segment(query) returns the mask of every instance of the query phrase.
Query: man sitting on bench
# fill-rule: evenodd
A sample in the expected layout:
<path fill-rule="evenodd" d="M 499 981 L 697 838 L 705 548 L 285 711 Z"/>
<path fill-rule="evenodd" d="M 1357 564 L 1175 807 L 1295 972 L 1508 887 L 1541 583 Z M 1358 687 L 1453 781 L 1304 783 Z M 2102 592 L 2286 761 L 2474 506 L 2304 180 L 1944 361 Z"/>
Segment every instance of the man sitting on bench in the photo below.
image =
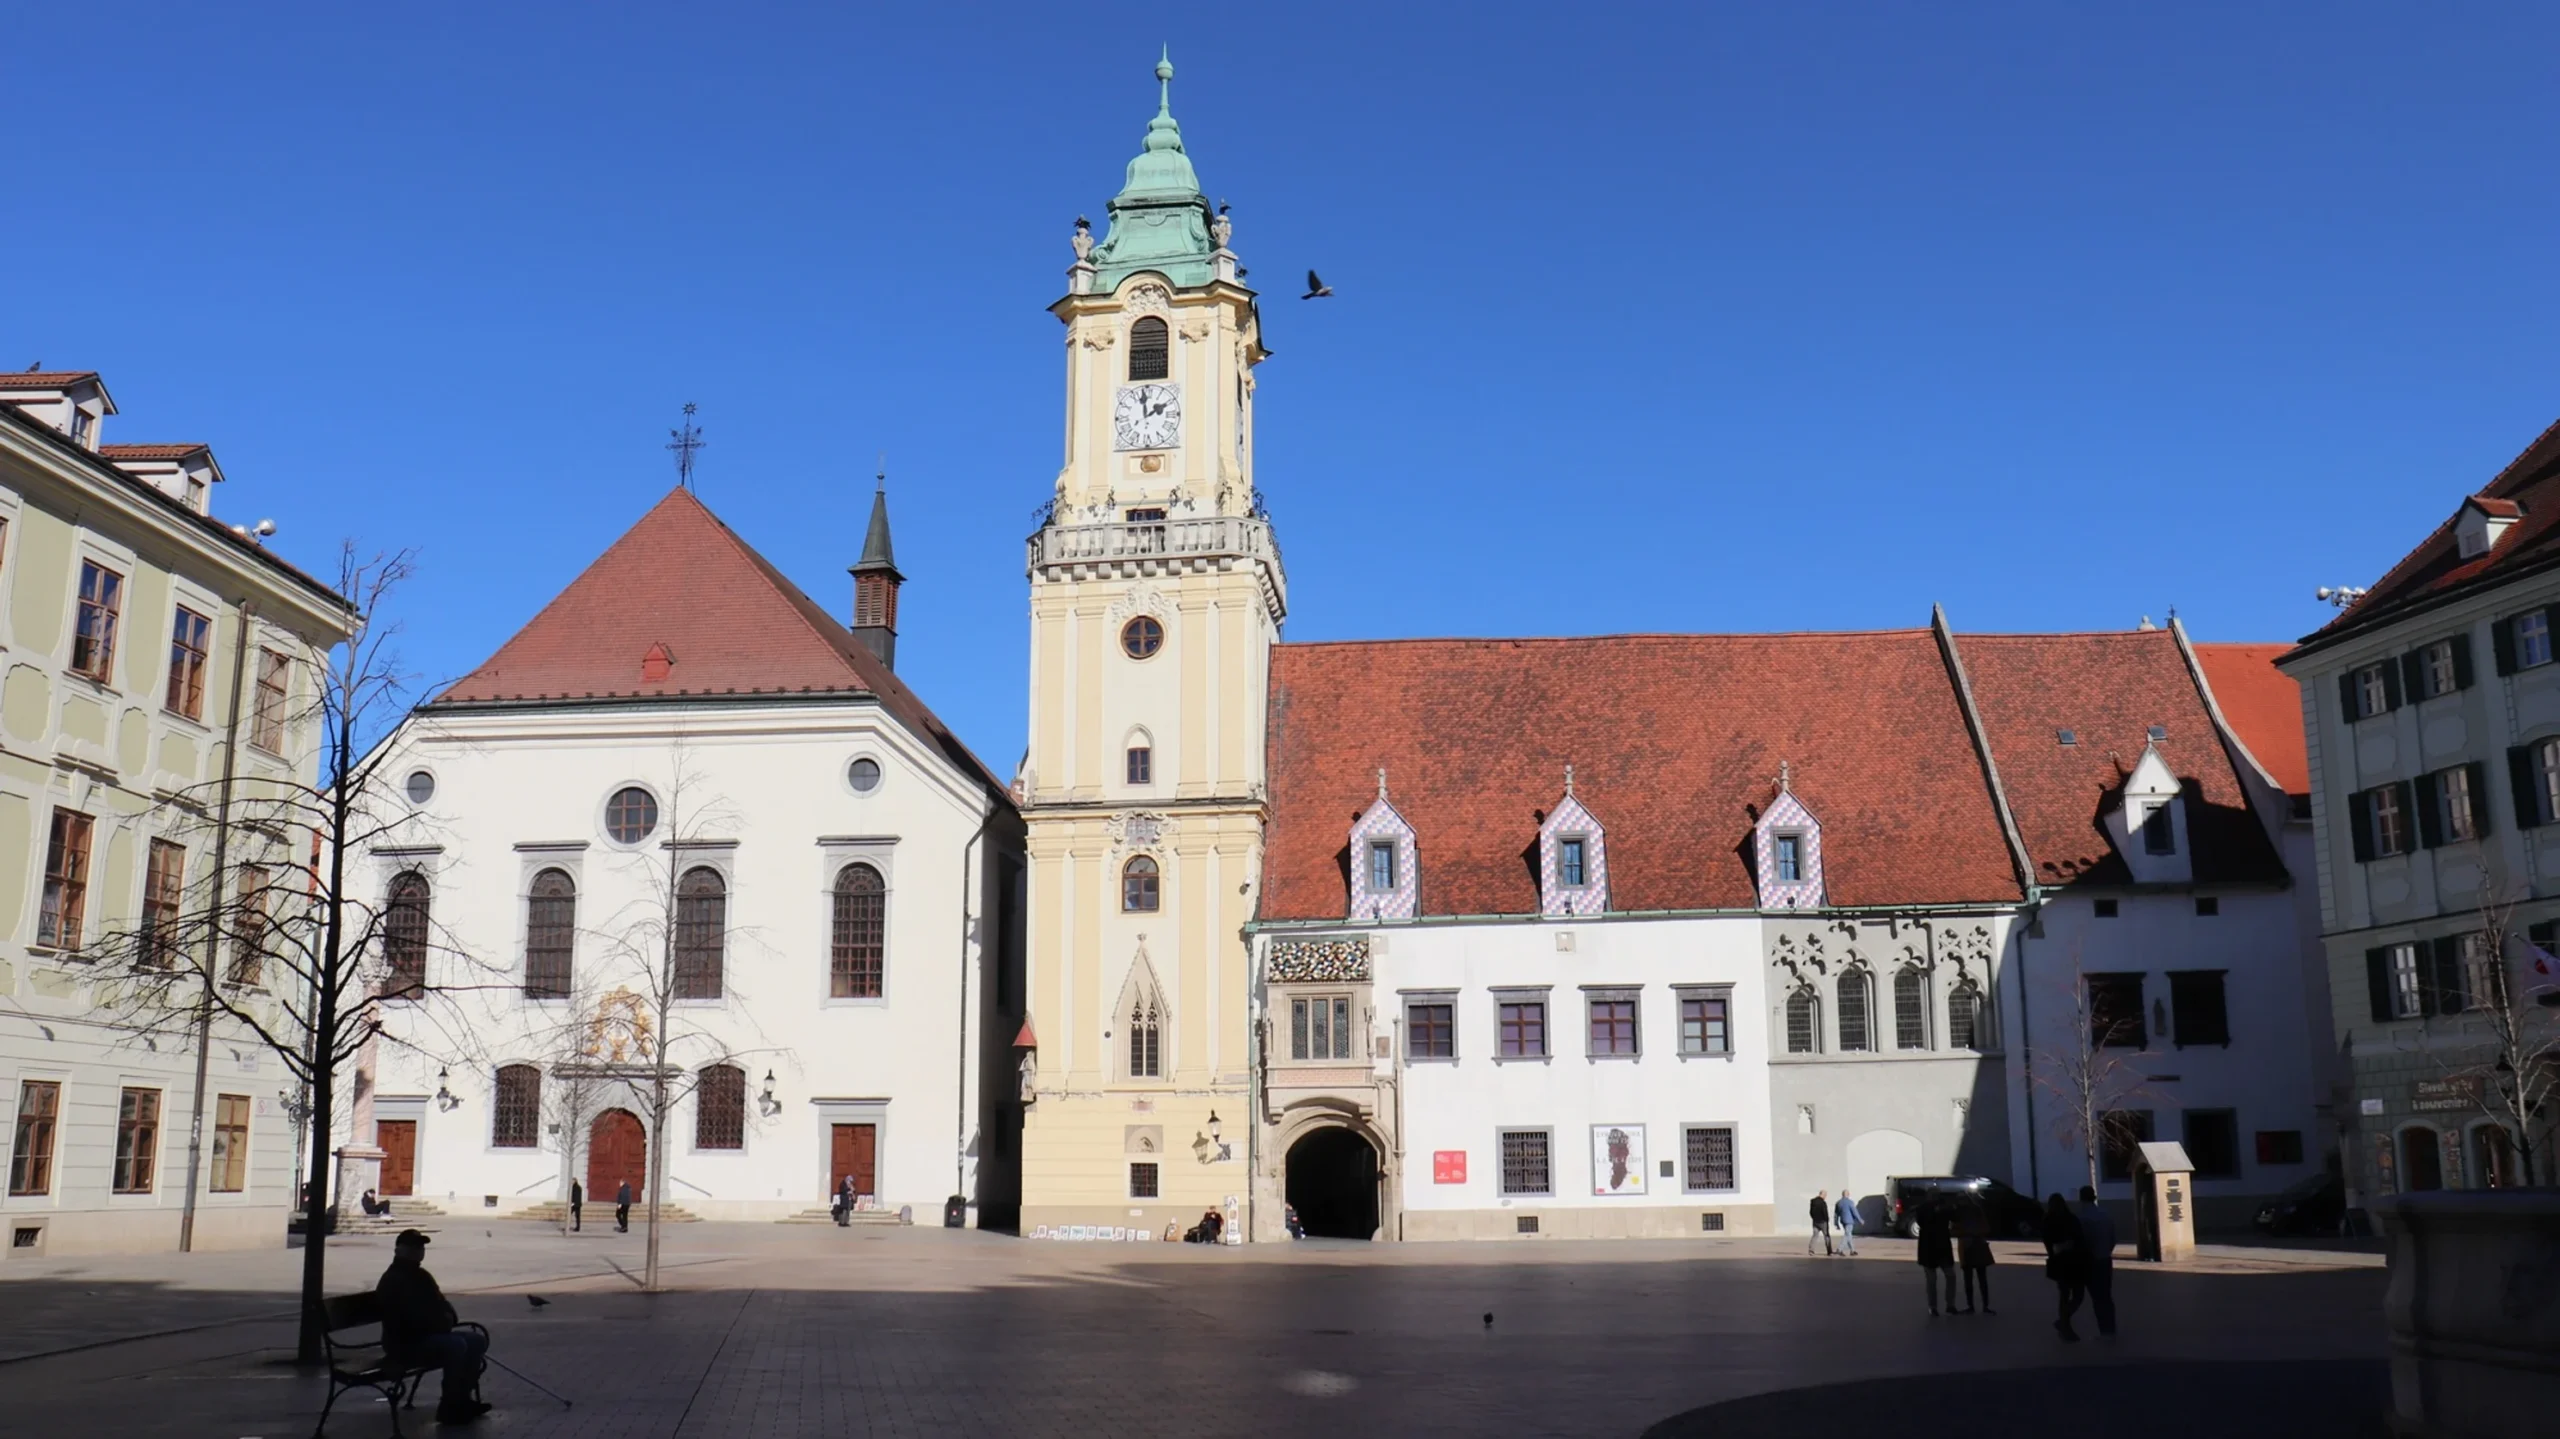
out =
<path fill-rule="evenodd" d="M 492 1406 L 478 1398 L 478 1383 L 488 1345 L 487 1333 L 476 1326 L 465 1328 L 422 1262 L 429 1237 L 414 1228 L 403 1230 L 395 1240 L 394 1260 L 378 1281 L 376 1293 L 381 1305 L 384 1352 L 388 1361 L 422 1367 L 442 1367 L 443 1379 L 436 1419 L 444 1423 L 465 1423 L 487 1413 Z"/>

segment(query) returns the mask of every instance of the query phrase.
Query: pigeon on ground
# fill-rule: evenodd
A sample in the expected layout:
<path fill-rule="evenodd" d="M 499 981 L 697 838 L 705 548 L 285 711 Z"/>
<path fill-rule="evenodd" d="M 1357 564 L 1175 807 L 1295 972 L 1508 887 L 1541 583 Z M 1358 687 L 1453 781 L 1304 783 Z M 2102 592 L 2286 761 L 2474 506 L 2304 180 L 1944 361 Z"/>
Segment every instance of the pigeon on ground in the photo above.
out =
<path fill-rule="evenodd" d="M 548 1305 L 550 1301 L 543 1297 L 531 1294 L 526 1294 L 529 1306 L 535 1309 L 539 1309 Z"/>
<path fill-rule="evenodd" d="M 1488 1330 L 1492 1328 L 1494 1324 L 1494 1315 L 1489 1311 L 1482 1316 L 1484 1325 Z"/>
<path fill-rule="evenodd" d="M 1307 275 L 1307 292 L 1301 299 L 1311 299 L 1333 296 L 1333 290 L 1322 282 L 1318 274 L 1311 269 Z"/>

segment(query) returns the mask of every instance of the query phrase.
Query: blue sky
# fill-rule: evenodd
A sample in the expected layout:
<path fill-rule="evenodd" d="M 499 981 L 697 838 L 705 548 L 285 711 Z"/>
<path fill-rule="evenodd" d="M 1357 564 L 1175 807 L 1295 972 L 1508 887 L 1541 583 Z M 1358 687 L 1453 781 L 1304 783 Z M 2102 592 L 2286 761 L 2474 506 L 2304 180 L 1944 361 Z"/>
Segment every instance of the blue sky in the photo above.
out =
<path fill-rule="evenodd" d="M 101 369 L 123 407 L 109 440 L 210 440 L 227 468 L 226 518 L 275 517 L 284 554 L 323 568 L 341 537 L 420 552 L 403 606 L 410 666 L 449 679 L 482 659 L 672 483 L 665 438 L 684 401 L 701 405 L 703 498 L 822 601 L 846 609 L 875 453 L 887 451 L 905 595 L 900 669 L 1000 773 L 1020 754 L 1027 623 L 1021 540 L 1060 460 L 1058 295 L 1074 216 L 1100 216 L 1152 112 L 1157 45 L 1173 47 L 1176 113 L 1205 187 L 1234 203 L 1237 247 L 1267 294 L 1257 461 L 1291 567 L 1290 639 L 1907 626 L 1941 601 L 1962 629 L 2115 628 L 2175 607 L 2201 639 L 2291 639 L 2322 621 L 2315 585 L 2368 582 L 2556 415 L 2552 84 L 2560 15 L 2552 6 L 2150 5 L 1185 6 L 1149 23 L 1095 6 L 139 5 L 96 1 L 13 16 L 0 81 L 16 116 L 0 364 Z M 1314 265 L 1340 294 L 1302 304 L 1292 281 Z"/>

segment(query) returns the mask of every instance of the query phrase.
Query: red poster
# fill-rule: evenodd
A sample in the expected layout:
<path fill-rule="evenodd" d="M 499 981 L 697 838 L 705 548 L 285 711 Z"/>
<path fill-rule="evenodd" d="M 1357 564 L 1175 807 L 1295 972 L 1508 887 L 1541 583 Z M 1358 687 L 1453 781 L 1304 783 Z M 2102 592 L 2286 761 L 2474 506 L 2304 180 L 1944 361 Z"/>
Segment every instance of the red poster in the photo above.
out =
<path fill-rule="evenodd" d="M 1438 1184 L 1464 1184 L 1467 1179 L 1467 1152 L 1462 1150 L 1439 1150 L 1433 1152 L 1433 1183 Z"/>

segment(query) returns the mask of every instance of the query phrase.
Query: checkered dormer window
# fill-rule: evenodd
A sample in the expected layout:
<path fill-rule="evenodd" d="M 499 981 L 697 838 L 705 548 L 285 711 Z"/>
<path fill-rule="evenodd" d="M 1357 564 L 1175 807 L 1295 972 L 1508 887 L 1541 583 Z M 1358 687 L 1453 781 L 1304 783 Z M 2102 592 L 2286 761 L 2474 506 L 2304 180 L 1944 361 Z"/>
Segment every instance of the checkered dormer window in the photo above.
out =
<path fill-rule="evenodd" d="M 1782 789 L 1755 826 L 1754 855 L 1759 905 L 1764 910 L 1820 908 L 1825 902 L 1820 824 L 1793 792 Z"/>
<path fill-rule="evenodd" d="M 1605 832 L 1597 819 L 1569 789 L 1539 828 L 1541 913 L 1551 916 L 1602 914 L 1609 909 L 1608 878 Z"/>
<path fill-rule="evenodd" d="M 1347 918 L 1354 920 L 1411 919 L 1418 913 L 1418 847 L 1416 833 L 1389 801 L 1382 786 L 1379 796 L 1352 826 L 1349 838 L 1350 871 Z"/>

